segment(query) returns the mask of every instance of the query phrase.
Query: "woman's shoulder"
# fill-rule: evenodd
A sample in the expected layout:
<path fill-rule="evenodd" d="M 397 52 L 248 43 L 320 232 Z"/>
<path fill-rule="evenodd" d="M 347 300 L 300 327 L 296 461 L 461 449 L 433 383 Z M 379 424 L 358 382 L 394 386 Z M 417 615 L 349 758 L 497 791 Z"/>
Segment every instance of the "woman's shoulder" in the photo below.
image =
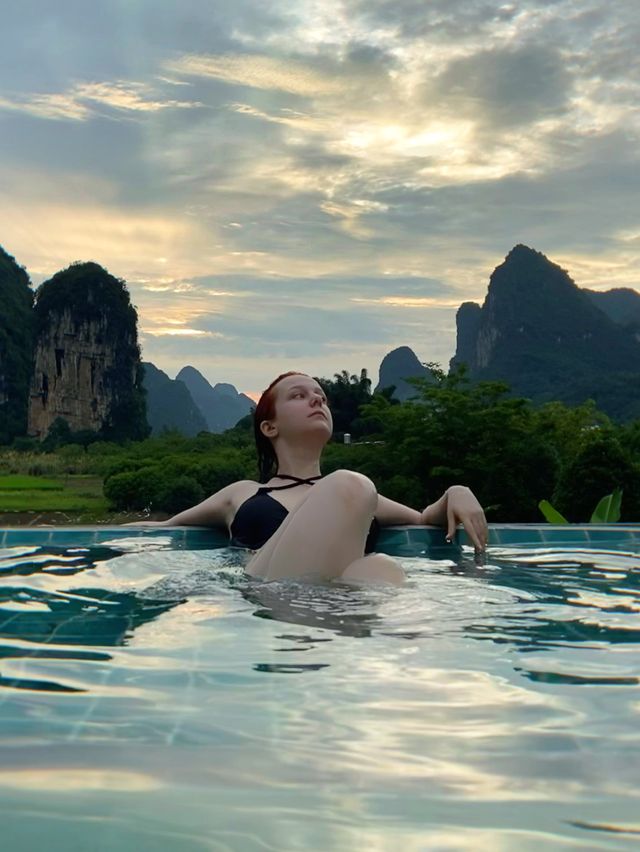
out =
<path fill-rule="evenodd" d="M 230 501 L 234 506 L 236 508 L 250 496 L 255 493 L 260 486 L 260 483 L 256 481 L 247 479 L 248 480 L 240 480 L 233 483 L 227 487 L 228 496 Z"/>

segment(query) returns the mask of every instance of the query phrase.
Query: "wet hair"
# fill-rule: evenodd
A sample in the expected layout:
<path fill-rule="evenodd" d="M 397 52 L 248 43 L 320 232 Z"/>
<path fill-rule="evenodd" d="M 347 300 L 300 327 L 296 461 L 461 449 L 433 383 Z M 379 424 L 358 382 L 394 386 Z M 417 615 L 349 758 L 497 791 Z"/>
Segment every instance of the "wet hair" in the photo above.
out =
<path fill-rule="evenodd" d="M 273 419 L 275 415 L 275 402 L 276 396 L 275 387 L 284 378 L 294 375 L 308 375 L 297 371 L 290 371 L 278 376 L 267 388 L 262 394 L 254 412 L 254 433 L 258 459 L 258 481 L 263 483 L 268 481 L 278 469 L 278 460 L 272 442 L 260 431 L 260 425 L 263 421 Z"/>

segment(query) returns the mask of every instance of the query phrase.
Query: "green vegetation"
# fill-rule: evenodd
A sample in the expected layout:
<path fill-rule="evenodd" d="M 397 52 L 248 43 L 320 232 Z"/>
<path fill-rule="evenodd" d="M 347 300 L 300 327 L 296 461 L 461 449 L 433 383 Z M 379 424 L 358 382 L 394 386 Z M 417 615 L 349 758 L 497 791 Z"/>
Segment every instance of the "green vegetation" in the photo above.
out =
<path fill-rule="evenodd" d="M 15 260 L 0 247 L 0 368 L 0 445 L 10 442 L 14 437 L 25 433 L 27 428 L 27 409 L 32 363 L 32 309 L 33 295 L 27 273 Z"/>
<path fill-rule="evenodd" d="M 28 491 L 32 490 L 47 491 L 57 491 L 62 490 L 64 486 L 57 481 L 33 476 L 9 475 L 11 476 L 0 476 L 0 492 Z"/>
<path fill-rule="evenodd" d="M 617 523 L 620 519 L 621 512 L 622 490 L 617 488 L 613 493 L 602 498 L 599 502 L 591 517 L 591 523 Z"/>
<path fill-rule="evenodd" d="M 334 380 L 318 378 L 319 383 L 327 396 L 329 407 L 331 408 L 334 426 L 334 435 L 340 439 L 346 433 L 350 433 L 354 440 L 367 434 L 367 424 L 360 418 L 359 413 L 362 406 L 370 402 L 371 398 L 371 381 L 368 377 L 367 370 L 362 368 L 359 376 L 354 374 L 349 374 L 347 370 L 334 374 Z M 393 390 L 389 389 L 388 398 Z"/>
<path fill-rule="evenodd" d="M 600 500 L 592 514 L 589 522 L 594 524 L 615 523 L 619 522 L 621 514 L 622 489 L 616 488 L 612 494 L 607 495 Z M 541 511 L 548 523 L 555 524 L 568 524 L 569 522 L 563 515 L 553 508 L 548 501 L 543 500 L 538 504 Z"/>
<path fill-rule="evenodd" d="M 104 513 L 109 506 L 103 495 L 102 479 L 98 477 L 67 477 L 60 481 L 33 476 L 11 475 L 0 477 L 0 512 L 52 512 L 67 511 Z"/>
<path fill-rule="evenodd" d="M 430 379 L 412 379 L 417 395 L 414 401 L 399 403 L 386 394 L 370 394 L 366 375 L 336 374 L 335 381 L 323 379 L 337 422 L 358 439 L 349 446 L 336 439 L 326 447 L 322 467 L 325 474 L 342 467 L 357 470 L 372 478 L 383 495 L 420 509 L 439 496 L 446 487 L 459 482 L 471 486 L 483 505 L 491 522 L 538 522 L 540 501 L 547 499 L 569 520 L 583 523 L 602 496 L 624 488 L 621 520 L 632 521 L 640 517 L 640 420 L 625 426 L 614 424 L 590 402 L 574 408 L 554 402 L 536 408 L 527 400 L 511 397 L 507 385 L 496 382 L 472 383 L 462 367 L 447 375 L 435 365 L 429 365 Z M 15 486 L 0 491 L 4 508 L 52 510 L 64 507 L 102 508 L 104 521 L 111 512 L 154 513 L 156 517 L 180 511 L 234 481 L 257 477 L 250 416 L 222 434 L 203 432 L 191 439 L 171 432 L 141 441 L 84 443 L 77 435 L 58 436 L 71 442 L 50 453 L 25 441 L 0 453 L 0 476 Z M 49 490 L 26 487 L 35 477 L 46 478 Z M 65 487 L 56 491 L 51 488 L 51 481 Z M 104 497 L 99 492 L 104 481 Z"/>

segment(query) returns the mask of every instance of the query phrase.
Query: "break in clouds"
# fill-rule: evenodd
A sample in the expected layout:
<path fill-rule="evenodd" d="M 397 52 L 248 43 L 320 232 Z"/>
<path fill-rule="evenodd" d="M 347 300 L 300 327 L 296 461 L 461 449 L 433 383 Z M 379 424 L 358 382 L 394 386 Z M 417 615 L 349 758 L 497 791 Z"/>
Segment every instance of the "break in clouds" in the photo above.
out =
<path fill-rule="evenodd" d="M 96 260 L 128 282 L 139 311 L 144 357 L 171 374 L 190 362 L 212 380 L 232 381 L 242 390 L 257 391 L 279 370 L 295 367 L 324 375 L 367 367 L 373 375 L 384 353 L 397 345 L 410 345 L 422 360 L 447 362 L 455 347 L 455 309 L 462 300 L 483 300 L 489 274 L 516 242 L 525 242 L 565 266 L 582 287 L 637 286 L 639 89 L 638 18 L 635 4 L 569 0 L 505 3 L 446 0 L 357 0 L 284 3 L 142 0 L 126 4 L 42 3 L 14 4 L 3 12 L 6 40 L 0 60 L 0 178 L 3 186 L 0 243 L 25 266 L 36 284 L 73 260 Z"/>

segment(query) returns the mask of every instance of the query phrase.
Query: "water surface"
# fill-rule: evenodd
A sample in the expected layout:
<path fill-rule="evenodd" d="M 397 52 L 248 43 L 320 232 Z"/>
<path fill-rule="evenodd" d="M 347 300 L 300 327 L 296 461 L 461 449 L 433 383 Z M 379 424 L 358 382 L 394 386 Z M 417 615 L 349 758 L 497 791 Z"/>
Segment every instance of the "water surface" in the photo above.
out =
<path fill-rule="evenodd" d="M 491 549 L 485 565 L 477 565 L 466 551 L 459 559 L 403 558 L 409 579 L 403 588 L 249 582 L 243 575 L 241 551 L 174 551 L 161 537 L 121 540 L 89 548 L 16 547 L 0 551 L 0 810 L 5 848 L 63 850 L 258 850 L 593 849 L 637 849 L 640 841 L 640 655 L 640 587 L 637 556 L 617 550 Z"/>

